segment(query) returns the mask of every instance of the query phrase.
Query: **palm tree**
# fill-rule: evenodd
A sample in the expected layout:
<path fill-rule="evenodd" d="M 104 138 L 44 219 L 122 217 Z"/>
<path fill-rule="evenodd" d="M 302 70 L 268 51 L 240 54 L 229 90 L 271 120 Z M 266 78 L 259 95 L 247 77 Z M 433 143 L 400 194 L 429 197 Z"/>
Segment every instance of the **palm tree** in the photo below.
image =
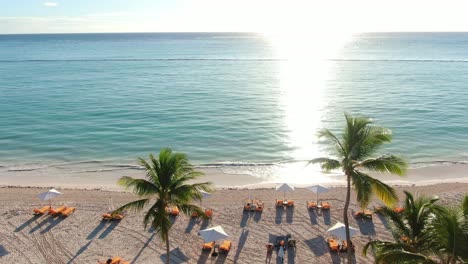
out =
<path fill-rule="evenodd" d="M 405 191 L 406 199 L 405 197 L 404 212 L 398 213 L 388 207 L 383 207 L 379 212 L 391 221 L 392 225 L 392 234 L 395 240 L 391 242 L 375 240 L 368 242 L 362 251 L 365 256 L 369 248 L 373 250 L 376 263 L 436 263 L 430 256 L 434 249 L 435 245 L 431 231 L 431 224 L 439 212 L 443 212 L 443 208 L 434 203 L 439 199 L 436 197 L 428 197 L 422 196 L 415 199 L 411 193 Z"/>
<path fill-rule="evenodd" d="M 323 137 L 332 142 L 336 154 L 336 158 L 319 158 L 311 160 L 310 163 L 319 163 L 324 170 L 328 171 L 337 169 L 341 169 L 345 173 L 347 184 L 347 192 L 343 215 L 346 232 L 346 237 L 348 245 L 351 243 L 349 233 L 348 209 L 350 201 L 351 183 L 357 192 L 357 200 L 363 208 L 367 206 L 373 192 L 383 201 L 388 204 L 393 203 L 397 201 L 397 196 L 393 188 L 378 180 L 370 176 L 361 170 L 381 172 L 388 172 L 393 174 L 402 175 L 405 173 L 407 166 L 406 162 L 402 159 L 396 156 L 388 155 L 372 158 L 372 155 L 385 143 L 391 142 L 391 134 L 389 130 L 381 127 L 373 126 L 371 119 L 360 117 L 355 117 L 345 114 L 346 124 L 344 131 L 340 139 L 328 129 L 324 129 L 319 132 L 319 137 Z M 347 254 L 348 262 L 351 263 L 352 259 L 351 247 L 348 247 Z"/>
<path fill-rule="evenodd" d="M 468 263 L 468 195 L 465 195 L 464 199 L 459 207 L 443 207 L 437 213 L 429 229 L 430 231 L 430 237 L 433 242 L 432 246 L 435 253 L 438 256 L 442 263 L 450 264 L 459 261 L 463 263 Z"/>
<path fill-rule="evenodd" d="M 117 183 L 131 190 L 143 199 L 141 199 L 128 203 L 117 209 L 114 213 L 118 213 L 128 209 L 137 211 L 141 211 L 148 207 L 143 220 L 145 229 L 150 225 L 166 245 L 167 254 L 166 263 L 170 263 L 170 257 L 169 232 L 172 226 L 171 218 L 165 209 L 171 206 L 177 206 L 185 215 L 195 211 L 202 213 L 201 208 L 190 203 L 194 200 L 199 200 L 203 197 L 200 191 L 210 191 L 211 187 L 211 183 L 206 182 L 200 183 L 188 183 L 203 175 L 202 173 L 195 170 L 188 160 L 186 155 L 181 153 L 174 153 L 170 148 L 165 148 L 160 151 L 158 160 L 150 153 L 148 161 L 139 158 L 140 163 L 146 169 L 146 179 L 138 179 L 126 176 L 121 178 Z"/>

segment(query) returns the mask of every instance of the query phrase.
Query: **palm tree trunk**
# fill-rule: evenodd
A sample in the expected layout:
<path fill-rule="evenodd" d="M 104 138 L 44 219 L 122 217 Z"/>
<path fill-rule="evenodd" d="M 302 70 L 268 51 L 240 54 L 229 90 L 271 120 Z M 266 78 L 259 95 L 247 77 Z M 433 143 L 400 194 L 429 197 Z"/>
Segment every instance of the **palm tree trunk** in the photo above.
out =
<path fill-rule="evenodd" d="M 351 181 L 350 177 L 350 173 L 346 172 L 347 180 L 347 190 L 345 203 L 344 207 L 343 218 L 345 226 L 346 235 L 347 247 L 347 257 L 348 263 L 352 263 L 352 252 L 350 236 L 349 228 L 348 211 L 350 201 Z"/>
<path fill-rule="evenodd" d="M 166 264 L 170 264 L 170 248 L 169 239 L 167 236 L 166 241 L 166 253 L 167 257 L 166 260 Z"/>

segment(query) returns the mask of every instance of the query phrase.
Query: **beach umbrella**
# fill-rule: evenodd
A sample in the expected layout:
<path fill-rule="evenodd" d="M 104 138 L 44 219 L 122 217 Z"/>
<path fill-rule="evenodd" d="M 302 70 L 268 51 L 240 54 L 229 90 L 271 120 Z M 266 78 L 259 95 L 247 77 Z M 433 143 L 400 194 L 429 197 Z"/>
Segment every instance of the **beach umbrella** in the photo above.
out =
<path fill-rule="evenodd" d="M 203 230 L 199 231 L 199 233 L 202 237 L 204 239 L 205 243 L 219 240 L 224 239 L 229 236 L 225 233 L 225 232 L 221 226 L 215 226 L 217 227 L 210 228 Z"/>
<path fill-rule="evenodd" d="M 317 194 L 317 203 L 318 201 L 318 197 L 319 193 L 323 193 L 328 192 L 328 188 L 325 187 L 320 185 L 316 185 L 312 186 L 306 187 L 306 189 L 313 192 Z"/>
<path fill-rule="evenodd" d="M 294 186 L 291 185 L 287 183 L 280 183 L 282 184 L 277 184 L 276 189 L 276 191 L 283 191 L 284 193 L 284 199 L 285 197 L 285 193 L 288 192 L 293 192 L 294 190 Z"/>
<path fill-rule="evenodd" d="M 43 201 L 49 200 L 49 206 L 51 206 L 51 202 L 50 200 L 62 194 L 63 193 L 61 193 L 54 189 L 51 189 L 46 192 L 41 193 L 37 195 L 38 198 Z"/>
<path fill-rule="evenodd" d="M 343 240 L 346 239 L 346 232 L 345 225 L 342 223 L 338 222 L 332 227 L 327 230 L 327 232 L 336 237 Z M 359 232 L 356 228 L 350 227 L 349 226 L 350 236 L 351 237 L 355 235 Z"/>

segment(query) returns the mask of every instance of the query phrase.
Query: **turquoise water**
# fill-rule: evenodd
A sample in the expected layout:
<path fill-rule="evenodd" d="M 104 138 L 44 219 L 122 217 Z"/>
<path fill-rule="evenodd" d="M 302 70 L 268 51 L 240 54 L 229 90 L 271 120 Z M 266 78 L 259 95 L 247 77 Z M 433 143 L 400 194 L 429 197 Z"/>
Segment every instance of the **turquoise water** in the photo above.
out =
<path fill-rule="evenodd" d="M 49 35 L 0 35 L 0 164 L 14 164 L 68 162 L 132 163 L 139 157 L 167 146 L 187 153 L 196 164 L 233 165 L 286 162 L 308 159 L 326 153 L 314 134 L 319 127 L 339 128 L 343 123 L 343 111 L 372 117 L 376 122 L 394 130 L 394 142 L 385 152 L 399 153 L 414 163 L 433 163 L 439 161 L 466 161 L 468 149 L 468 74 L 468 33 L 378 33 L 357 35 L 341 47 L 338 53 L 327 59 L 328 72 L 321 86 L 310 86 L 295 90 L 294 97 L 282 78 L 285 64 L 290 58 L 279 55 L 270 39 L 257 34 L 208 33 L 178 34 L 71 34 Z M 314 77 L 315 68 L 305 69 L 299 74 Z M 320 89 L 320 104 L 314 104 L 316 89 Z M 288 110 L 304 105 L 301 115 Z"/>

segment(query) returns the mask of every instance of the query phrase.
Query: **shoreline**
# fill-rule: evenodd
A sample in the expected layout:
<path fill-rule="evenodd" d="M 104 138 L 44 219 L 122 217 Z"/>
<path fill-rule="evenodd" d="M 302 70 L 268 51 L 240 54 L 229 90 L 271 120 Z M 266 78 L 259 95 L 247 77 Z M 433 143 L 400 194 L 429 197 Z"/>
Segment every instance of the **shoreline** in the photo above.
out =
<path fill-rule="evenodd" d="M 136 165 L 104 166 L 98 167 L 83 163 L 70 165 L 43 166 L 36 164 L 34 168 L 22 166 L 0 166 L 0 186 L 33 187 L 46 187 L 80 189 L 124 190 L 116 184 L 118 179 L 123 176 L 144 177 L 144 171 Z M 198 169 L 206 174 L 199 181 L 211 181 L 217 189 L 226 188 L 233 188 L 240 189 L 245 188 L 254 189 L 275 187 L 275 183 L 286 182 L 291 183 L 299 187 L 305 187 L 311 185 L 319 184 L 331 187 L 345 186 L 344 177 L 338 173 L 324 173 L 317 167 L 306 167 L 299 165 L 292 167 L 283 167 L 279 166 L 273 167 L 245 165 L 247 166 L 205 167 Z M 468 164 L 461 163 L 443 164 L 409 169 L 406 176 L 401 177 L 393 175 L 375 174 L 371 175 L 393 186 L 399 186 L 412 185 L 416 186 L 431 185 L 442 183 L 468 183 Z"/>

